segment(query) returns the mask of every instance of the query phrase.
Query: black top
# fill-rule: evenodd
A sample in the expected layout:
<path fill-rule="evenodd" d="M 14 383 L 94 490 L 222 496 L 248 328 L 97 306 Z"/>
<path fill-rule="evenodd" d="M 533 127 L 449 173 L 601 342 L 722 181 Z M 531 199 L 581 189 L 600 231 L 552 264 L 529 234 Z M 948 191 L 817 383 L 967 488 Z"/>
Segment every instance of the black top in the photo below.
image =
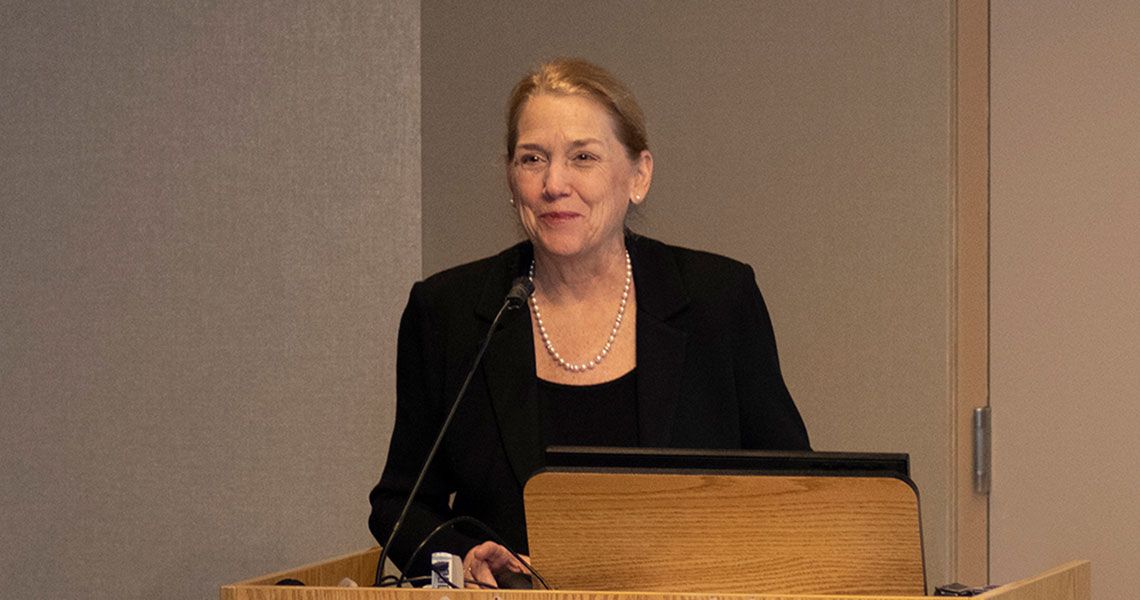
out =
<path fill-rule="evenodd" d="M 544 441 L 546 446 L 592 446 L 637 447 L 639 442 L 637 401 L 636 368 L 617 379 L 593 385 L 573 385 L 557 383 L 538 379 L 537 396 L 542 417 Z"/>

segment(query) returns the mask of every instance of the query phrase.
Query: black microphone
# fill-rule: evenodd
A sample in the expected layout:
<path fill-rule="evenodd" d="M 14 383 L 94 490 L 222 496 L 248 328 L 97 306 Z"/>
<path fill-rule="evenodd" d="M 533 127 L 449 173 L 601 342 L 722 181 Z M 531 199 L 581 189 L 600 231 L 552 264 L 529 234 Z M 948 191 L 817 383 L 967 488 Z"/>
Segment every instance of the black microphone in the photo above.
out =
<path fill-rule="evenodd" d="M 529 298 L 534 291 L 534 283 L 527 277 L 518 277 L 512 281 L 512 286 L 506 297 L 505 303 L 509 306 L 508 310 L 520 307 L 526 304 Z"/>
<path fill-rule="evenodd" d="M 490 342 L 499 320 L 505 312 L 525 305 L 535 286 L 527 277 L 517 277 L 512 281 L 512 285 L 501 306 L 494 318 L 461 387 L 456 396 L 403 507 L 386 542 L 382 548 L 377 567 L 374 585 L 378 587 L 381 583 L 383 570 L 388 551 L 402 524 L 426 475 L 429 467 L 437 452 L 461 401 Z"/>

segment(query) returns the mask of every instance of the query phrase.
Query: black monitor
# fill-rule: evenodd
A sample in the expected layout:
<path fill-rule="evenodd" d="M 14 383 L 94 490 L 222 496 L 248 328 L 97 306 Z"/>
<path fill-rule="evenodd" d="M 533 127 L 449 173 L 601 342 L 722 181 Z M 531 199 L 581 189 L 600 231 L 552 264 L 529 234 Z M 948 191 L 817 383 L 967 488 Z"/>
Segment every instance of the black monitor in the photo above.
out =
<path fill-rule="evenodd" d="M 909 478 L 909 456 L 903 453 L 856 453 L 834 452 L 649 448 L 589 447 L 585 446 L 551 446 L 546 449 L 546 470 L 567 471 L 747 474 L 770 474 L 826 476 L 861 476 L 894 477 L 905 481 L 914 487 Z"/>

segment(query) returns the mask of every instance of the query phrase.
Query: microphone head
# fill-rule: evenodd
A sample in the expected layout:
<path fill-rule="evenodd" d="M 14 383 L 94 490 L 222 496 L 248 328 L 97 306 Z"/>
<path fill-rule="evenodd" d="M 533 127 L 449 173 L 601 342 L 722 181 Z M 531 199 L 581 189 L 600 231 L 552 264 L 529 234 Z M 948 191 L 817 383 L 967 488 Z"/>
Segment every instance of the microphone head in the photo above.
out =
<path fill-rule="evenodd" d="M 509 292 L 505 298 L 509 308 L 517 308 L 525 305 L 528 299 L 534 290 L 534 286 L 528 277 L 521 276 L 514 279 Z"/>

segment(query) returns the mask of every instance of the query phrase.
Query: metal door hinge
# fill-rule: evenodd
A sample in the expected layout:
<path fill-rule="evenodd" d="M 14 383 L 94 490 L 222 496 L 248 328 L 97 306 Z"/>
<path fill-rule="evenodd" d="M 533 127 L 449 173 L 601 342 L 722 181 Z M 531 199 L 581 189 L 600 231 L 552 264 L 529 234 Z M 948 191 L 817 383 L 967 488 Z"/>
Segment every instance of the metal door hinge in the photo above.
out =
<path fill-rule="evenodd" d="M 991 486 L 991 418 L 989 406 L 974 408 L 973 419 L 973 433 L 974 437 L 973 452 L 973 485 L 975 493 L 982 494 L 989 494 Z"/>

